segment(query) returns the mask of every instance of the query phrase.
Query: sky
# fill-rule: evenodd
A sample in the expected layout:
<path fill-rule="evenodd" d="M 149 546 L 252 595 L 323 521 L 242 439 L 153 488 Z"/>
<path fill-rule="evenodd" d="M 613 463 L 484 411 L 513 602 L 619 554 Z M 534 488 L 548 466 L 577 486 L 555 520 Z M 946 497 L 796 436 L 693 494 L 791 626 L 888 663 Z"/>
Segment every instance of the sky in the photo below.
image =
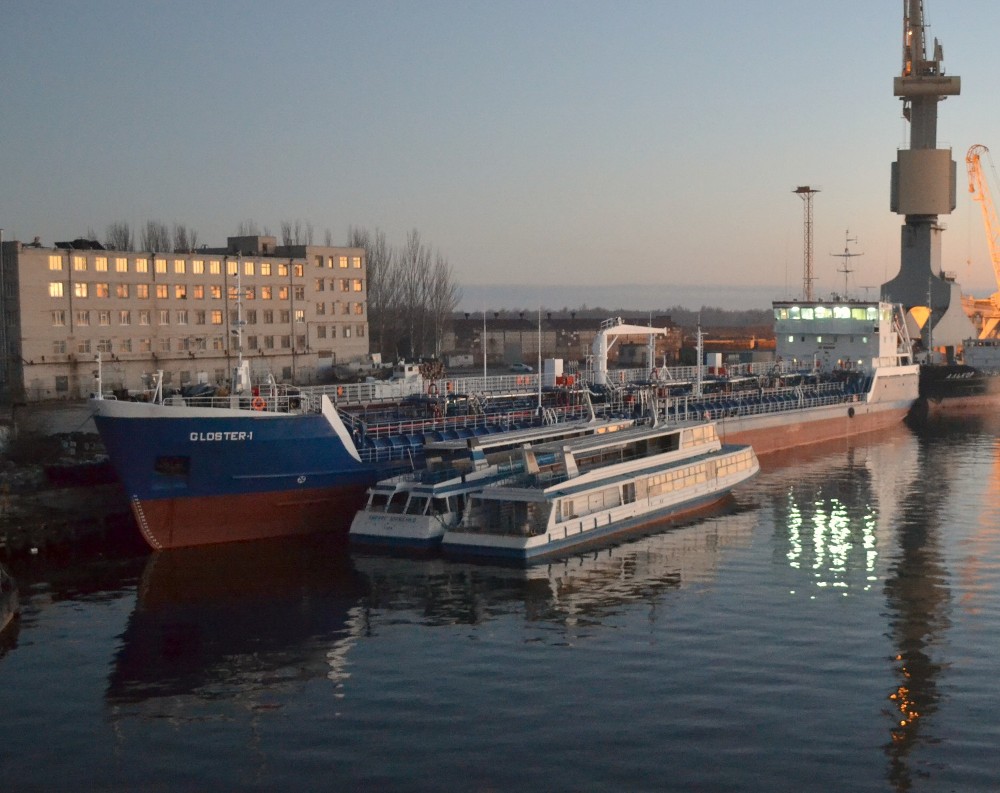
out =
<path fill-rule="evenodd" d="M 279 236 L 282 221 L 311 223 L 317 243 L 346 244 L 351 226 L 381 230 L 400 247 L 411 229 L 450 263 L 466 309 L 625 304 L 641 310 L 682 305 L 764 309 L 772 299 L 802 294 L 803 201 L 791 191 L 801 184 L 820 189 L 813 199 L 816 292 L 844 291 L 841 258 L 848 231 L 853 240 L 847 289 L 858 298 L 898 272 L 901 217 L 889 212 L 889 166 L 909 137 L 891 81 L 901 70 L 902 0 L 697 0 L 582 0 L 350 2 L 299 0 L 268 4 L 231 0 L 152 2 L 14 0 L 6 4 L 0 54 L 0 225 L 6 238 L 50 244 L 125 220 L 136 230 L 149 220 L 196 229 L 200 243 L 219 247 L 247 219 Z M 946 73 L 962 77 L 962 94 L 939 105 L 938 141 L 958 163 L 958 207 L 945 221 L 943 262 L 970 294 L 996 291 L 979 205 L 966 194 L 965 151 L 976 142 L 1000 151 L 1000 106 L 993 86 L 1000 75 L 1000 4 L 993 0 L 924 0 L 929 37 L 942 40 Z"/>

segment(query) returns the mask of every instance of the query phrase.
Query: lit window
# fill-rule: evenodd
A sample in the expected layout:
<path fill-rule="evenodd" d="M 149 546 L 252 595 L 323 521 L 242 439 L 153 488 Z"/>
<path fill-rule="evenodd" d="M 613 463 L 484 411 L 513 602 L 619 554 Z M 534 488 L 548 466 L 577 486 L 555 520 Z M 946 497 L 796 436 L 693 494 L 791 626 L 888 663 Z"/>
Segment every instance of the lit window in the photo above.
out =
<path fill-rule="evenodd" d="M 810 321 L 814 319 L 814 309 L 811 307 L 805 307 L 801 309 L 801 316 L 802 320 L 810 320 Z"/>
<path fill-rule="evenodd" d="M 284 263 L 280 263 L 277 265 L 278 275 L 280 277 L 288 277 L 288 265 Z"/>
<path fill-rule="evenodd" d="M 95 296 L 98 298 L 108 298 L 110 295 L 110 287 L 108 283 L 95 283 Z"/>
<path fill-rule="evenodd" d="M 121 257 L 115 259 L 115 271 L 121 273 L 128 273 L 128 262 L 127 258 L 119 258 Z"/>
<path fill-rule="evenodd" d="M 126 283 L 117 283 L 116 286 L 116 297 L 121 298 L 129 298 L 129 285 Z"/>
<path fill-rule="evenodd" d="M 74 271 L 87 271 L 87 259 L 83 256 L 73 256 L 73 267 Z"/>
<path fill-rule="evenodd" d="M 216 260 L 210 260 L 209 265 L 209 273 L 215 275 L 221 274 L 221 266 L 220 261 Z"/>
<path fill-rule="evenodd" d="M 167 273 L 167 260 L 160 258 L 156 258 L 154 261 L 154 270 L 156 273 L 160 273 L 164 274 Z"/>
<path fill-rule="evenodd" d="M 143 274 L 149 272 L 149 263 L 147 259 L 143 258 L 139 258 L 135 260 L 135 272 Z"/>
<path fill-rule="evenodd" d="M 348 266 L 348 256 L 339 256 L 339 267 L 342 269 L 346 269 Z"/>
<path fill-rule="evenodd" d="M 296 309 L 294 313 L 294 322 L 304 322 L 305 318 L 305 313 L 303 309 Z"/>
<path fill-rule="evenodd" d="M 238 261 L 233 261 L 227 260 L 226 265 L 226 271 L 228 275 L 234 276 L 238 274 Z"/>
<path fill-rule="evenodd" d="M 221 299 L 222 295 L 222 290 L 220 285 L 211 285 L 210 288 L 211 297 L 216 300 Z"/>
<path fill-rule="evenodd" d="M 352 262 L 354 269 L 361 269 L 361 257 L 356 256 L 352 258 Z"/>
<path fill-rule="evenodd" d="M 50 297 L 60 298 L 63 297 L 63 290 L 64 286 L 62 282 L 49 282 L 48 292 Z"/>
<path fill-rule="evenodd" d="M 289 290 L 287 286 L 281 286 L 278 290 L 278 299 L 282 301 L 287 301 L 289 297 Z"/>
<path fill-rule="evenodd" d="M 202 260 L 192 260 L 192 274 L 204 274 L 205 270 L 204 261 Z"/>
<path fill-rule="evenodd" d="M 74 283 L 74 296 L 78 298 L 88 298 L 88 284 L 84 282 L 79 283 Z"/>
<path fill-rule="evenodd" d="M 252 261 L 244 261 L 244 275 L 251 276 L 255 275 L 255 262 L 251 260 Z"/>
<path fill-rule="evenodd" d="M 166 299 L 169 293 L 167 284 L 156 284 L 156 297 L 159 299 Z"/>
<path fill-rule="evenodd" d="M 99 272 L 108 272 L 108 261 L 107 257 L 95 257 L 95 270 Z"/>
<path fill-rule="evenodd" d="M 354 279 L 352 285 L 353 291 L 358 292 L 363 291 L 363 279 Z"/>
<path fill-rule="evenodd" d="M 315 279 L 315 284 L 314 291 L 324 291 L 325 287 L 325 280 L 326 279 L 322 278 Z"/>
<path fill-rule="evenodd" d="M 268 285 L 261 287 L 261 300 L 272 300 L 272 287 Z"/>
<path fill-rule="evenodd" d="M 182 284 L 175 284 L 175 299 L 187 299 L 187 289 L 186 285 Z"/>
<path fill-rule="evenodd" d="M 149 284 L 136 284 L 136 297 L 140 299 L 149 299 Z"/>
<path fill-rule="evenodd" d="M 50 255 L 48 258 L 50 271 L 61 271 L 63 268 L 63 260 L 61 256 L 57 255 Z"/>
<path fill-rule="evenodd" d="M 184 260 L 178 259 L 174 261 L 174 274 L 186 274 L 186 261 Z"/>
<path fill-rule="evenodd" d="M 271 262 L 260 262 L 260 275 L 265 276 L 271 276 Z"/>
<path fill-rule="evenodd" d="M 350 338 L 352 334 L 352 330 L 350 326 L 345 326 L 343 329 L 343 337 L 346 338 Z"/>
<path fill-rule="evenodd" d="M 211 323 L 214 325 L 223 325 L 223 312 L 220 310 L 213 310 L 211 313 Z"/>
<path fill-rule="evenodd" d="M 193 292 L 193 299 L 204 299 L 205 293 L 204 285 L 200 284 L 192 286 Z"/>
<path fill-rule="evenodd" d="M 364 304 L 359 302 L 354 304 L 354 314 L 359 315 L 364 315 Z"/>

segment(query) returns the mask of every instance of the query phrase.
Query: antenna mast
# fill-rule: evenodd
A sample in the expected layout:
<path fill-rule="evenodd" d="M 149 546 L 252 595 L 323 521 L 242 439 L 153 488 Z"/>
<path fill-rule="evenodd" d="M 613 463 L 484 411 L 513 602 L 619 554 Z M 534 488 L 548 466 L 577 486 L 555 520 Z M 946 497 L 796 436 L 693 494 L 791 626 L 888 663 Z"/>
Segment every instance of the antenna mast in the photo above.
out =
<path fill-rule="evenodd" d="M 804 236 L 803 259 L 803 300 L 810 301 L 814 300 L 813 285 L 814 281 L 813 266 L 813 223 L 812 196 L 820 190 L 805 186 L 799 186 L 793 192 L 799 195 L 804 205 Z"/>
<path fill-rule="evenodd" d="M 849 230 L 845 230 L 845 245 L 844 252 L 840 254 L 832 254 L 830 255 L 843 259 L 842 264 L 838 271 L 844 274 L 844 291 L 843 298 L 848 299 L 848 275 L 854 271 L 848 267 L 850 258 L 858 257 L 863 255 L 863 253 L 851 253 L 849 250 L 849 243 L 857 243 L 857 237 L 851 239 L 849 235 Z"/>

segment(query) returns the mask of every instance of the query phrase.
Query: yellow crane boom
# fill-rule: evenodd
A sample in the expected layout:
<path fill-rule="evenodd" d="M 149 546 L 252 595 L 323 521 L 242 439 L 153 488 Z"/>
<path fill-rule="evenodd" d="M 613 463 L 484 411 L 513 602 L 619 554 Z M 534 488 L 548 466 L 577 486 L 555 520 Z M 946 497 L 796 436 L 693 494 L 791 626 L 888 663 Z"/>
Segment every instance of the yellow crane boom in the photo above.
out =
<path fill-rule="evenodd" d="M 975 144 L 969 148 L 966 158 L 968 178 L 968 189 L 974 201 L 980 202 L 987 239 L 987 243 L 997 285 L 1000 289 L 1000 221 L 990 195 L 990 191 L 984 174 L 981 160 L 983 155 L 989 156 L 989 150 L 985 145 Z M 980 337 L 990 334 L 996 325 L 995 319 L 989 328 L 984 324 Z M 991 298 L 995 308 L 1000 308 L 1000 290 Z"/>

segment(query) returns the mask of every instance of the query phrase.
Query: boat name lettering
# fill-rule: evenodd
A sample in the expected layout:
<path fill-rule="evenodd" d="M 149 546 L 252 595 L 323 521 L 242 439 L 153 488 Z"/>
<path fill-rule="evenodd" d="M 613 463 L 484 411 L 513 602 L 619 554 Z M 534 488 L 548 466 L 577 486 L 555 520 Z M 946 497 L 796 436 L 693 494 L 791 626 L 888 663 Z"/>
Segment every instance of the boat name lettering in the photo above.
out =
<path fill-rule="evenodd" d="M 221 431 L 219 432 L 192 432 L 189 437 L 191 442 L 214 441 L 241 441 L 253 439 L 253 431 Z"/>

